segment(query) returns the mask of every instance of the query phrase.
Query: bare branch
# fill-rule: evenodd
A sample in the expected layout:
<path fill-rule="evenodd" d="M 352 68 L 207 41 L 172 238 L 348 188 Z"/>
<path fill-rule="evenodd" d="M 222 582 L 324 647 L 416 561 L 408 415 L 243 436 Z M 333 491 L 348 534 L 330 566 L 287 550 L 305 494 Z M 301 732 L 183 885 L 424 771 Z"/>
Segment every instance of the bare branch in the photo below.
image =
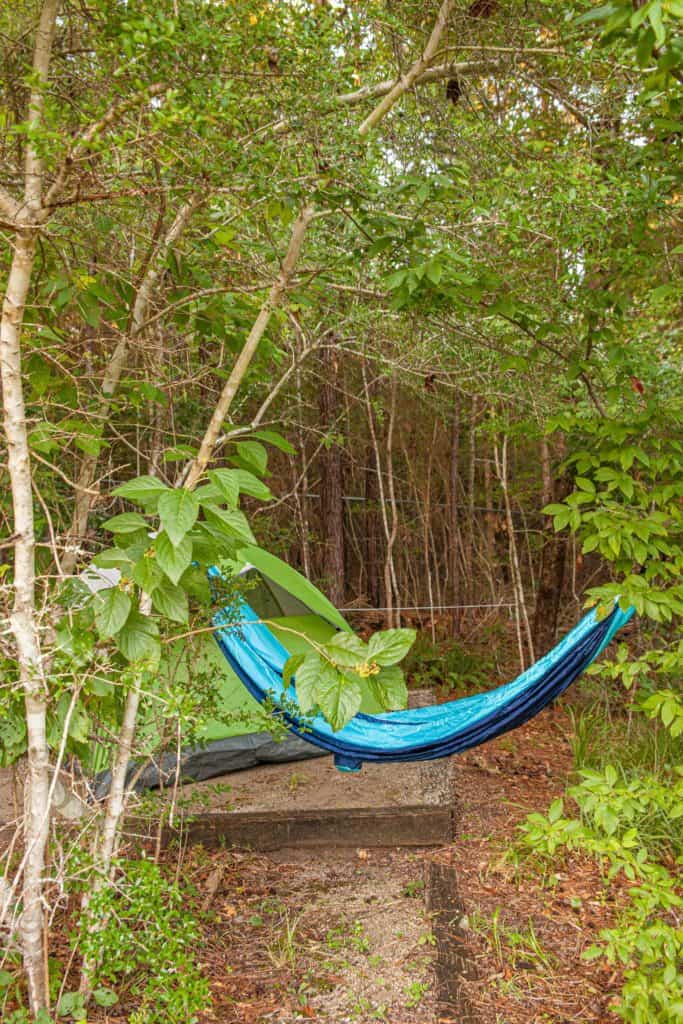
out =
<path fill-rule="evenodd" d="M 442 63 L 427 69 L 417 76 L 411 84 L 415 86 L 460 76 L 470 72 L 479 71 L 498 66 L 500 60 L 492 59 L 486 60 Z M 353 106 L 368 100 L 384 97 L 396 86 L 396 79 L 386 79 L 379 82 L 362 87 L 355 91 L 337 95 L 334 100 L 335 106 Z"/>

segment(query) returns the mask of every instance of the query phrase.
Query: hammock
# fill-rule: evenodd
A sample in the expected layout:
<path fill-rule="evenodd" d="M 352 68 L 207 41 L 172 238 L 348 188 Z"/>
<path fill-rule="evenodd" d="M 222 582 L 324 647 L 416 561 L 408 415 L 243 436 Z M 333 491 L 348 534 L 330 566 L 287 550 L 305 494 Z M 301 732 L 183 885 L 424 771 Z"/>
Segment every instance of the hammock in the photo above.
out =
<path fill-rule="evenodd" d="M 633 607 L 623 612 L 616 604 L 611 614 L 600 620 L 593 609 L 548 653 L 514 680 L 489 691 L 437 705 L 370 715 L 360 713 L 336 733 L 321 714 L 305 717 L 297 715 L 295 680 L 285 689 L 281 672 L 289 654 L 263 621 L 244 602 L 241 622 L 235 623 L 233 608 L 230 617 L 223 611 L 214 615 L 215 639 L 234 672 L 254 698 L 273 707 L 273 713 L 296 735 L 333 753 L 336 767 L 343 771 L 359 771 L 364 762 L 397 762 L 436 759 L 458 753 L 494 738 L 528 721 L 562 693 L 592 662 L 633 615 Z"/>

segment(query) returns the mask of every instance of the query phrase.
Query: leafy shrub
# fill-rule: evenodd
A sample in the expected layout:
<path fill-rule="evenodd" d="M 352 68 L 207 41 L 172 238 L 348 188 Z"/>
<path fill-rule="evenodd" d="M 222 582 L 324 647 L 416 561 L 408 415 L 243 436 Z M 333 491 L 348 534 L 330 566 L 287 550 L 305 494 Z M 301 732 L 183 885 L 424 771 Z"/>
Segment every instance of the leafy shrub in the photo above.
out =
<path fill-rule="evenodd" d="M 209 1003 L 209 986 L 195 957 L 201 943 L 200 929 L 188 899 L 187 886 L 182 892 L 176 883 L 167 881 L 159 867 L 149 859 L 121 861 L 116 888 L 101 890 L 92 896 L 89 915 L 83 918 L 78 943 L 80 953 L 99 965 L 95 989 L 124 986 L 140 1000 L 140 1007 L 129 1017 L 132 1024 L 190 1024 Z M 98 930 L 89 930 L 88 924 L 92 918 L 102 923 Z"/>

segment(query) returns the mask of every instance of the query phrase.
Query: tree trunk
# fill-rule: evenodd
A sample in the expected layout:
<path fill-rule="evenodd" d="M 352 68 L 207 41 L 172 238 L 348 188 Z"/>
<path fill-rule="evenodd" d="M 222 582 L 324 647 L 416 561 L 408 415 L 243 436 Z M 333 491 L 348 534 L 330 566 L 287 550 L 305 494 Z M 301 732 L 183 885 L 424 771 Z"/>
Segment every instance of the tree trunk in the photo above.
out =
<path fill-rule="evenodd" d="M 49 803 L 48 750 L 46 738 L 46 696 L 35 602 L 35 547 L 31 465 L 22 382 L 20 337 L 23 314 L 31 278 L 37 238 L 35 230 L 28 229 L 17 233 L 0 323 L 0 369 L 2 384 L 4 426 L 13 509 L 14 553 L 14 598 L 10 626 L 16 645 L 21 684 L 24 692 L 28 747 L 24 829 L 25 846 L 22 901 L 23 907 L 19 923 L 19 933 L 28 985 L 31 1011 L 35 1014 L 47 1004 L 48 993 L 44 968 L 45 959 L 42 883 L 49 824 Z"/>
<path fill-rule="evenodd" d="M 541 655 L 553 647 L 556 638 L 560 605 L 566 565 L 568 539 L 565 533 L 556 534 L 550 519 L 544 525 L 533 626 L 535 648 Z M 553 502 L 562 502 L 571 490 L 568 478 L 564 474 L 553 473 L 551 455 L 548 443 L 544 437 L 541 443 L 541 461 L 543 484 L 542 500 L 544 506 Z M 558 462 L 564 457 L 564 440 L 558 447 Z"/>
<path fill-rule="evenodd" d="M 451 588 L 451 603 L 456 606 L 462 604 L 462 593 L 459 554 L 460 519 L 459 510 L 460 470 L 461 408 L 459 391 L 454 396 L 451 425 L 449 476 L 448 530 L 449 538 L 448 553 Z M 461 629 L 461 608 L 454 607 L 451 612 L 451 628 L 454 636 L 459 636 Z"/>
<path fill-rule="evenodd" d="M 320 456 L 321 478 L 321 496 L 320 509 L 323 544 L 323 563 L 322 567 L 326 589 L 333 604 L 339 607 L 343 606 L 345 597 L 345 550 L 343 484 L 343 451 L 334 438 L 338 432 L 341 407 L 338 385 L 339 375 L 339 357 L 334 347 L 335 337 L 330 334 L 322 350 L 320 359 L 321 379 L 319 398 L 320 427 L 329 436 Z"/>

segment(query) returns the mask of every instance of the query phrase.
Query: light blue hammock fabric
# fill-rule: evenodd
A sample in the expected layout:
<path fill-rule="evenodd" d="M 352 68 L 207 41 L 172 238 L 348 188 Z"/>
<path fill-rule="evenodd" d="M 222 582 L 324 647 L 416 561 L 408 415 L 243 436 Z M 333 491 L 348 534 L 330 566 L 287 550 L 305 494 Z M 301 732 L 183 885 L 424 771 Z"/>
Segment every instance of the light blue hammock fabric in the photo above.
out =
<path fill-rule="evenodd" d="M 214 615 L 215 639 L 234 672 L 253 696 L 262 703 L 267 701 L 273 708 L 273 714 L 283 720 L 289 729 L 306 740 L 333 753 L 336 767 L 344 771 L 359 771 L 364 761 L 383 762 L 419 761 L 439 758 L 463 751 L 509 731 L 529 720 L 559 695 L 597 658 L 614 636 L 632 617 L 634 608 L 623 611 L 617 605 L 607 617 L 599 620 L 595 610 L 590 611 L 557 646 L 514 680 L 489 691 L 437 705 L 372 715 L 359 714 L 336 733 L 321 714 L 304 718 L 291 711 L 296 705 L 295 680 L 285 689 L 281 673 L 289 655 L 285 648 L 245 602 L 240 623 L 235 623 L 233 610 L 230 621 L 223 611 Z"/>

